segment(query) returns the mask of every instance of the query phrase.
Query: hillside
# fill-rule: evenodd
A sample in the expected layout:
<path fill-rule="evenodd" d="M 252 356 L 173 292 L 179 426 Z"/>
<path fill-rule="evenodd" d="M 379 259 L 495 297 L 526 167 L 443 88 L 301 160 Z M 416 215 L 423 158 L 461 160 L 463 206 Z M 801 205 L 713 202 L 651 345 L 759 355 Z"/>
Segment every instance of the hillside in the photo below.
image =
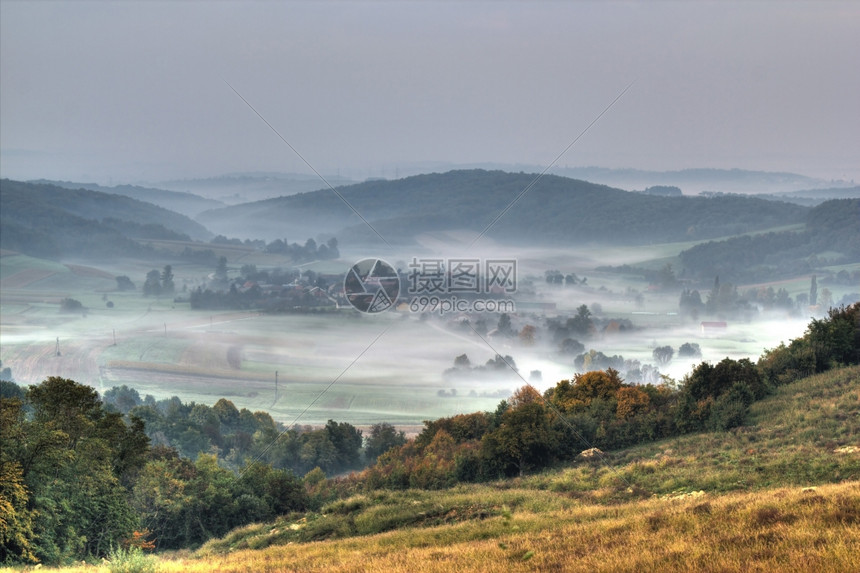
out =
<path fill-rule="evenodd" d="M 64 181 L 37 180 L 29 182 L 36 184 L 46 184 L 73 190 L 82 189 L 123 196 L 150 203 L 189 217 L 193 217 L 204 211 L 223 207 L 225 203 L 196 195 L 192 193 L 131 185 L 120 185 L 109 187 L 103 186 L 93 183 L 80 183 Z"/>
<path fill-rule="evenodd" d="M 68 189 L 52 185 L 27 183 L 5 179 L 0 182 L 0 216 L 3 248 L 39 257 L 54 258 L 65 256 L 136 255 L 143 249 L 133 239 L 152 238 L 180 240 L 209 238 L 211 234 L 200 224 L 182 215 L 152 204 L 122 196 L 82 189 Z"/>
<path fill-rule="evenodd" d="M 809 207 L 813 207 L 830 200 L 837 199 L 856 199 L 860 198 L 860 186 L 855 186 L 851 187 L 839 187 L 770 193 L 756 193 L 755 197 L 769 200 L 787 202 Z M 719 192 L 703 192 L 702 196 L 717 196 L 726 194 Z"/>
<path fill-rule="evenodd" d="M 737 282 L 771 280 L 815 272 L 814 260 L 821 258 L 833 264 L 848 264 L 860 261 L 860 198 L 850 199 L 833 199 L 822 202 L 808 211 L 804 229 L 797 231 L 786 231 L 734 237 L 724 240 L 701 243 L 680 253 L 679 258 L 685 269 L 697 278 L 708 278 L 718 276 Z"/>
<path fill-rule="evenodd" d="M 551 174 L 629 190 L 642 189 L 653 186 L 679 186 L 686 195 L 694 195 L 703 191 L 753 194 L 768 193 L 851 185 L 847 182 L 830 181 L 789 172 L 776 172 L 740 169 L 696 168 L 667 171 L 662 171 L 628 168 L 611 168 L 591 166 L 581 167 L 556 166 L 548 170 Z M 460 164 L 436 162 L 424 162 L 401 166 L 399 172 L 405 175 L 468 169 L 500 170 L 508 172 L 540 173 L 547 166 L 531 164 L 491 163 L 493 162 Z"/>
<path fill-rule="evenodd" d="M 605 463 L 583 461 L 538 475 L 479 485 L 462 485 L 446 491 L 371 491 L 325 505 L 320 512 L 288 515 L 272 523 L 247 526 L 207 544 L 191 558 L 160 560 L 164 571 L 276 571 L 298 567 L 310 571 L 521 570 L 634 571 L 662 569 L 708 571 L 792 571 L 855 570 L 860 566 L 860 538 L 852 534 L 860 520 L 860 367 L 850 367 L 807 378 L 779 388 L 772 396 L 754 404 L 744 426 L 725 433 L 700 433 L 632 448 L 607 456 Z"/>
<path fill-rule="evenodd" d="M 796 198 L 834 199 L 841 198 L 860 198 L 860 186 L 852 186 L 850 187 L 836 187 L 821 189 L 812 189 L 793 191 L 781 193 L 777 193 L 774 195 Z"/>
<path fill-rule="evenodd" d="M 317 175 L 290 173 L 270 173 L 250 172 L 229 174 L 209 178 L 166 181 L 155 183 L 160 188 L 191 193 L 216 200 L 228 205 L 232 205 L 318 190 L 326 186 Z M 336 175 L 326 175 L 326 180 L 337 187 L 358 182 Z"/>
<path fill-rule="evenodd" d="M 504 242 L 568 245 L 572 242 L 626 244 L 701 239 L 724 236 L 802 221 L 806 209 L 799 206 L 738 196 L 709 198 L 697 197 L 662 197 L 630 192 L 563 177 L 546 175 L 530 188 L 536 174 L 470 170 L 414 176 L 392 181 L 373 181 L 337 188 L 339 193 L 390 242 L 409 241 L 418 234 L 438 230 L 469 229 L 477 233 L 499 218 L 487 235 Z M 332 232 L 349 241 L 379 241 L 372 233 L 330 188 L 204 212 L 197 219 L 217 233 L 242 236 L 252 229 L 263 238 L 313 236 L 321 232 Z M 516 205 L 504 212 L 516 200 Z"/>

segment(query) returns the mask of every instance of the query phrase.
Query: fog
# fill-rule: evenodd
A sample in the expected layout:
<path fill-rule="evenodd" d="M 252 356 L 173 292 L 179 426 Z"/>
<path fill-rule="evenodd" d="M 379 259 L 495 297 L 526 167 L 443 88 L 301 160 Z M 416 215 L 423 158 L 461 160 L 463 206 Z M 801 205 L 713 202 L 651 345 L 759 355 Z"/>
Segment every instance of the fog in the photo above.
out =
<path fill-rule="evenodd" d="M 34 384 L 51 375 L 63 375 L 104 390 L 123 383 L 159 398 L 179 395 L 183 400 L 212 403 L 225 396 L 239 407 L 269 410 L 279 421 L 319 424 L 331 419 L 363 425 L 386 421 L 408 426 L 441 416 L 489 409 L 527 382 L 541 391 L 575 375 L 574 355 L 563 355 L 548 329 L 547 320 L 571 318 L 581 304 L 590 306 L 599 325 L 611 320 L 631 320 L 632 330 L 616 333 L 596 331 L 580 340 L 585 349 L 654 365 L 653 348 L 671 345 L 677 355 L 658 372 L 679 381 L 701 360 L 716 362 L 726 357 L 757 359 L 763 350 L 803 334 L 807 319 L 761 315 L 749 321 L 731 320 L 725 332 L 704 335 L 698 321 L 677 315 L 677 293 L 646 293 L 643 302 L 635 304 L 614 277 L 594 271 L 595 261 L 632 262 L 644 258 L 646 249 L 579 252 L 567 249 L 519 249 L 485 240 L 468 250 L 468 231 L 422 237 L 417 247 L 343 249 L 340 259 L 327 262 L 328 268 L 347 270 L 352 263 L 368 256 L 383 258 L 395 266 L 432 258 L 516 259 L 518 290 L 512 297 L 521 307 L 511 314 L 512 337 L 494 333 L 501 313 L 410 312 L 406 284 L 400 285 L 405 306 L 371 315 L 350 309 L 331 314 L 268 314 L 255 311 L 189 310 L 188 305 L 168 297 L 143 297 L 139 291 L 118 292 L 112 276 L 125 273 L 141 283 L 149 262 L 124 260 L 106 264 L 80 260 L 66 262 L 69 270 L 11 287 L 18 274 L 4 272 L 1 342 L 2 360 L 19 384 Z M 172 267 L 178 284 L 203 284 L 211 274 L 197 265 L 178 262 Z M 545 283 L 544 272 L 555 268 L 587 278 L 587 284 L 569 288 Z M 59 314 L 59 298 L 78 298 L 87 309 L 85 313 Z M 497 354 L 511 357 L 517 368 L 480 369 Z M 688 359 L 677 356 L 679 346 L 693 342 L 701 347 L 702 358 Z M 466 354 L 472 368 L 451 373 L 456 357 Z M 527 324 L 536 327 L 533 341 L 518 335 Z M 4 254 L 7 269 L 16 255 Z M 486 322 L 483 334 L 477 334 L 479 320 Z M 245 254 L 229 266 L 235 271 Z M 280 391 L 275 397 L 275 371 Z"/>

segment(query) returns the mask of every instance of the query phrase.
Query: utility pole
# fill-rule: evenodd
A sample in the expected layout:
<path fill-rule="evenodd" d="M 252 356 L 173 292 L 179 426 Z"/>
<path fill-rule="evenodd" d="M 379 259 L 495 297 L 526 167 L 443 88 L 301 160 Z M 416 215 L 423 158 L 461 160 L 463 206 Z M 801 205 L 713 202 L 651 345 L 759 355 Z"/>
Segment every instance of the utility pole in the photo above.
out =
<path fill-rule="evenodd" d="M 275 371 L 275 402 L 277 402 L 278 398 L 278 371 Z"/>
<path fill-rule="evenodd" d="M 55 353 L 57 357 L 61 356 L 59 341 L 59 337 L 57 337 L 56 340 L 56 344 Z"/>
<path fill-rule="evenodd" d="M 115 329 L 113 329 L 113 346 L 115 346 L 117 345 L 116 340 L 116 336 Z"/>

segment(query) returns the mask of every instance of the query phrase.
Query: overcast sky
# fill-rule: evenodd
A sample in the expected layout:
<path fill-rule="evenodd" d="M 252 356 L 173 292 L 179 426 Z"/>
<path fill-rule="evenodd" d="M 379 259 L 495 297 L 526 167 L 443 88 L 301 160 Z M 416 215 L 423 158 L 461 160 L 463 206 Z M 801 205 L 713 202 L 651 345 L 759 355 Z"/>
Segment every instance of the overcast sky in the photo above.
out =
<path fill-rule="evenodd" d="M 634 85 L 558 163 L 563 166 L 629 167 L 660 170 L 709 167 L 788 171 L 828 178 L 860 179 L 860 2 L 626 3 L 581 2 L 521 3 L 334 3 L 22 2 L 3 0 L 0 4 L 0 147 L 3 178 L 47 178 L 117 183 L 208 176 L 241 171 L 312 172 L 227 86 L 228 81 L 320 172 L 358 177 L 395 175 L 395 169 L 423 162 L 548 164 L 633 81 Z"/>

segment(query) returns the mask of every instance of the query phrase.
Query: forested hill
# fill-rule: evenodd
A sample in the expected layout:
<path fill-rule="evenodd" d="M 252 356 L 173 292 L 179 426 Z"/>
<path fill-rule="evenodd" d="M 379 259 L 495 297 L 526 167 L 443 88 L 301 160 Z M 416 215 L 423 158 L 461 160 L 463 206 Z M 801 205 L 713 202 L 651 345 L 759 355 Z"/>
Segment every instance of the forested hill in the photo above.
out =
<path fill-rule="evenodd" d="M 698 278 L 718 276 L 735 282 L 772 280 L 814 272 L 821 259 L 834 266 L 860 262 L 860 198 L 854 199 L 835 199 L 824 202 L 808 211 L 804 229 L 733 237 L 725 240 L 700 243 L 680 253 L 680 258 L 684 268 Z"/>
<path fill-rule="evenodd" d="M 713 197 L 662 197 L 630 192 L 578 180 L 548 175 L 541 178 L 531 187 L 535 174 L 477 170 L 468 170 L 415 176 L 393 181 L 373 181 L 337 188 L 338 193 L 390 241 L 408 241 L 419 233 L 456 229 L 469 229 L 478 232 L 502 215 L 487 235 L 497 240 L 562 245 L 575 241 L 625 244 L 713 238 L 803 221 L 808 209 L 800 206 L 739 196 Z M 263 238 L 314 235 L 320 232 L 333 232 L 349 241 L 373 240 L 375 236 L 331 189 L 321 190 L 204 212 L 197 218 L 214 232 L 243 237 L 251 228 Z M 522 194 L 509 211 L 501 213 Z"/>
<path fill-rule="evenodd" d="M 151 204 L 122 196 L 81 189 L 67 189 L 52 185 L 26 183 L 3 179 L 0 183 L 0 225 L 3 248 L 41 257 L 56 258 L 67 256 L 134 255 L 140 248 L 134 239 L 149 238 L 172 239 L 205 239 L 212 236 L 202 225 L 184 216 Z"/>
<path fill-rule="evenodd" d="M 68 189 L 83 189 L 124 196 L 153 204 L 187 216 L 192 217 L 204 211 L 225 206 L 222 202 L 186 192 L 168 190 L 131 185 L 119 185 L 111 187 L 107 187 L 92 183 L 80 183 L 65 181 L 36 180 L 29 183 L 52 185 Z"/>

